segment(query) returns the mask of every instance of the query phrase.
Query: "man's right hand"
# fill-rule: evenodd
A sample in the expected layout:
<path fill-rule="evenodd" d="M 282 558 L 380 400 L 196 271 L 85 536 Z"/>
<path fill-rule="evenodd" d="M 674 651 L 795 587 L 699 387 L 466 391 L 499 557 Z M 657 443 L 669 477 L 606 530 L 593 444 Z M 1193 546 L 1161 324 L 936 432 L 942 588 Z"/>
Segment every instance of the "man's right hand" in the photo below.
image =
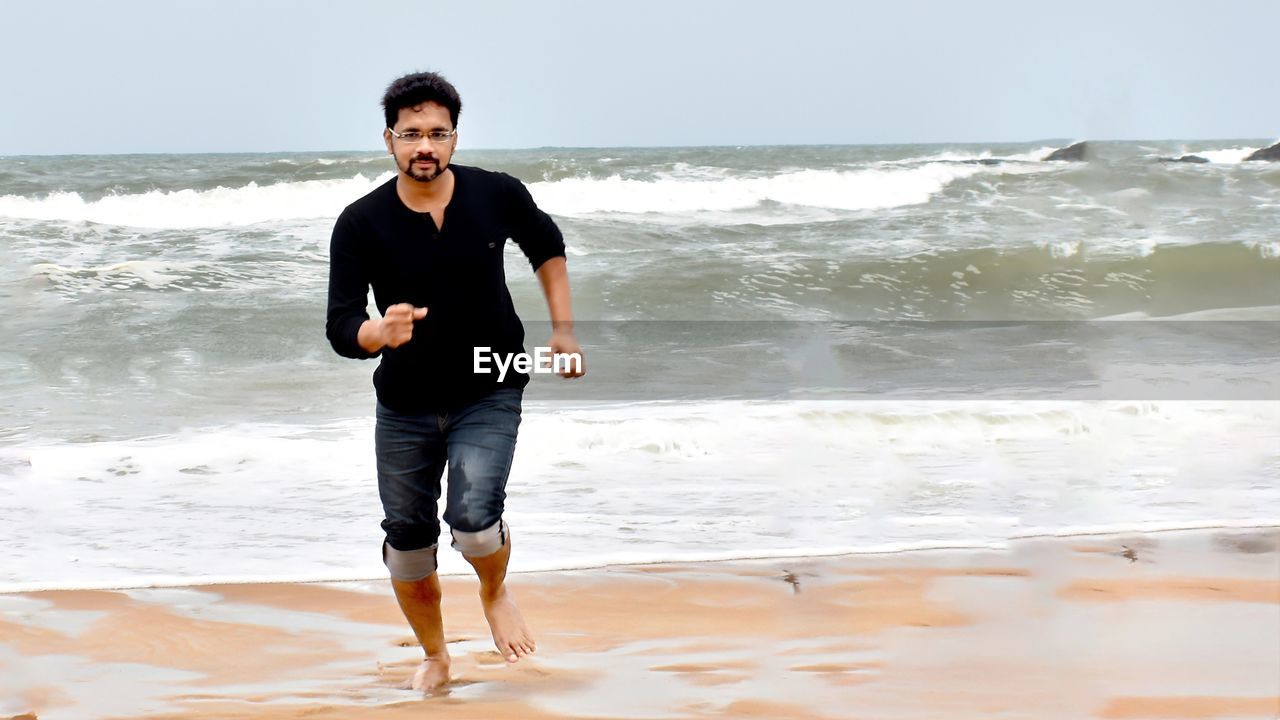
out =
<path fill-rule="evenodd" d="M 369 319 L 362 324 L 357 341 L 368 353 L 375 353 L 385 347 L 395 348 L 408 342 L 412 336 L 414 321 L 424 319 L 428 311 L 426 307 L 418 308 L 408 303 L 400 303 L 389 306 L 381 319 Z"/>
<path fill-rule="evenodd" d="M 414 321 L 424 319 L 428 311 L 426 307 L 418 308 L 408 303 L 400 303 L 389 306 L 380 323 L 380 336 L 385 347 L 395 348 L 408 342 L 412 337 Z"/>

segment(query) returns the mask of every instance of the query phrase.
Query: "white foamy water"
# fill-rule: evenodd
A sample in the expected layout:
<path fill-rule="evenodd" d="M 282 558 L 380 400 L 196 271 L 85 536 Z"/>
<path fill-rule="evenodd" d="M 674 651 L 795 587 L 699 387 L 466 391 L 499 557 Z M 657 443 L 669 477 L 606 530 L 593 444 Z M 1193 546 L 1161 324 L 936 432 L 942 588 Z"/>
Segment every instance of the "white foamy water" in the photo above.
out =
<path fill-rule="evenodd" d="M 1235 146 L 1237 147 L 1224 148 L 1212 150 L 1202 150 L 1185 153 L 1205 158 L 1212 163 L 1227 164 L 1235 164 L 1243 162 L 1245 158 L 1254 152 L 1262 148 L 1259 147 L 1251 147 Z"/>
<path fill-rule="evenodd" d="M 924 156 L 897 160 L 880 161 L 884 165 L 917 164 L 931 162 L 966 162 L 996 160 L 1012 162 L 1030 163 L 1039 162 L 1058 148 L 1054 146 L 1041 146 L 1041 147 L 1019 153 L 1003 154 L 996 154 L 989 151 L 974 152 L 970 151 L 950 150 Z M 1010 170 L 1006 167 L 1004 171 Z"/>
<path fill-rule="evenodd" d="M 76 192 L 57 192 L 38 198 L 10 195 L 0 196 L 0 217 L 94 223 L 145 228 L 193 228 L 239 226 L 277 220 L 335 217 L 342 207 L 370 191 L 391 177 L 391 172 L 370 179 L 361 174 L 345 180 L 312 180 L 261 185 L 253 183 L 233 188 L 220 187 L 201 191 L 186 189 L 169 191 L 159 190 L 138 194 L 107 195 L 98 200 L 86 201 Z"/>
<path fill-rule="evenodd" d="M 598 213 L 669 213 L 718 212 L 749 209 L 768 201 L 801 207 L 837 210 L 873 210 L 925 203 L 952 181 L 984 172 L 981 166 L 930 164 L 908 169 L 804 170 L 756 178 L 726 177 L 713 169 L 688 168 L 659 180 L 636 180 L 614 175 L 605 179 L 578 177 L 528 184 L 539 206 L 553 215 L 574 216 Z M 309 180 L 196 191 L 189 189 L 106 196 L 89 202 L 74 192 L 56 192 L 43 197 L 0 196 L 0 217 L 94 223 L 143 228 L 205 228 L 249 225 L 271 221 L 334 217 L 341 208 L 392 177 L 389 172 L 370 179 L 361 174 L 342 180 Z"/>
<path fill-rule="evenodd" d="M 85 278 L 93 278 L 99 287 L 127 288 L 139 282 L 153 289 L 161 288 L 169 285 L 177 278 L 197 272 L 206 271 L 213 263 L 145 260 L 131 260 L 101 266 L 67 267 L 52 263 L 39 263 L 31 267 L 32 274 L 44 277 L 56 283 L 72 284 L 79 279 L 82 286 Z"/>
<path fill-rule="evenodd" d="M 508 518 L 521 543 L 512 570 L 588 567 L 614 563 L 805 555 L 944 547 L 997 547 L 1016 536 L 1113 530 L 1265 524 L 1280 517 L 1280 409 L 1273 403 L 896 402 L 719 403 L 561 408 L 528 404 L 508 493 Z M 371 417 L 310 426 L 254 424 L 194 429 L 177 435 L 98 443 L 36 442 L 0 451 L 0 529 L 8 554 L 0 576 L 0 592 L 50 587 L 140 586 L 210 582 L 381 578 L 379 512 L 374 472 Z M 442 573 L 463 573 L 468 567 L 446 544 L 440 553 Z"/>
<path fill-rule="evenodd" d="M 749 209 L 767 201 L 790 205 L 843 210 L 872 210 L 924 203 L 952 181 L 982 172 L 981 167 L 933 164 L 911 169 L 805 170 L 757 178 L 685 179 L 673 177 L 649 181 L 612 176 L 604 179 L 576 178 L 530 184 L 530 189 L 541 206 L 553 213 L 570 216 L 598 213 L 682 213 Z"/>

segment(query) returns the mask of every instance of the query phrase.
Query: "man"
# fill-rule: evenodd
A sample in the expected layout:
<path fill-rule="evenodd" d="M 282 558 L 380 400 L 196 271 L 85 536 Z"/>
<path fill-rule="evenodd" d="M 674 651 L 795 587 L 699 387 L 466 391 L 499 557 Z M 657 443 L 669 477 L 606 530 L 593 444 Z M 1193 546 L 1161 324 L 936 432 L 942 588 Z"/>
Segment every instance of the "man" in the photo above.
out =
<path fill-rule="evenodd" d="M 551 353 L 582 353 L 574 335 L 563 239 L 554 222 L 535 205 L 526 188 L 510 175 L 449 163 L 456 148 L 461 101 L 455 88 L 437 73 L 415 73 L 393 81 L 383 97 L 385 145 L 397 165 L 398 175 L 345 208 L 336 221 L 331 242 L 326 335 L 335 352 L 347 358 L 382 358 L 372 377 L 377 396 L 375 441 L 379 492 L 384 511 L 383 559 L 390 572 L 395 595 L 426 656 L 409 685 L 429 691 L 448 682 L 450 658 L 443 635 L 436 556 L 441 529 L 437 515 L 443 470 L 448 464 L 446 519 L 453 545 L 474 568 L 480 581 L 480 598 L 498 650 L 509 663 L 535 651 L 535 643 L 504 581 L 512 544 L 511 529 L 501 516 L 528 374 L 476 363 L 477 347 L 497 355 L 523 352 L 524 332 L 504 279 L 504 241 L 515 240 L 539 278 L 552 318 Z M 370 285 L 382 318 L 370 319 L 365 309 Z M 584 372 L 581 364 L 560 367 L 560 375 L 576 378 Z"/>

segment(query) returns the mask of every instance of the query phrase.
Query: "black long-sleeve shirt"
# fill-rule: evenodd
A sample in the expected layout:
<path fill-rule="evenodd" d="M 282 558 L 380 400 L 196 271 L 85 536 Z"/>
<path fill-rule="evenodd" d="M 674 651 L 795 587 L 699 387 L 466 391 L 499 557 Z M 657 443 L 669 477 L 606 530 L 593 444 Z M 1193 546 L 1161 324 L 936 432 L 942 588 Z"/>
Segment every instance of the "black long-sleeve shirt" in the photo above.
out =
<path fill-rule="evenodd" d="M 538 208 L 522 183 L 508 174 L 449 164 L 456 184 L 439 230 L 430 214 L 411 210 L 398 197 L 395 177 L 346 207 L 336 221 L 331 240 L 326 335 L 334 350 L 343 357 L 365 359 L 382 356 L 372 378 L 378 400 L 393 410 L 412 414 L 459 408 L 500 386 L 525 387 L 529 376 L 510 367 L 501 383 L 493 361 L 488 374 L 474 373 L 474 347 L 485 347 L 502 354 L 523 352 L 524 331 L 506 284 L 503 259 L 505 241 L 514 239 L 536 270 L 545 260 L 565 254 L 562 234 L 549 216 Z M 378 310 L 385 314 L 390 304 L 405 303 L 429 309 L 425 319 L 415 321 L 410 342 L 369 354 L 357 341 L 359 328 L 367 318 L 367 292 L 371 285 Z"/>

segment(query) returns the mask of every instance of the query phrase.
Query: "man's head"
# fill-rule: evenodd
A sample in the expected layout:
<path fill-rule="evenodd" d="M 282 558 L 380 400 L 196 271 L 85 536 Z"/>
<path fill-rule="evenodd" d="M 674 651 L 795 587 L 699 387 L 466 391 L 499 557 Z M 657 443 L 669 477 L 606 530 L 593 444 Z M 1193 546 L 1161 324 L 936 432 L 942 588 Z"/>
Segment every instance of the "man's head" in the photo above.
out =
<path fill-rule="evenodd" d="M 382 100 L 386 129 L 383 133 L 388 152 L 393 155 L 400 171 L 411 179 L 423 182 L 430 182 L 439 176 L 447 166 L 456 146 L 456 128 L 462 103 L 455 88 L 438 73 L 412 73 L 390 83 Z"/>

